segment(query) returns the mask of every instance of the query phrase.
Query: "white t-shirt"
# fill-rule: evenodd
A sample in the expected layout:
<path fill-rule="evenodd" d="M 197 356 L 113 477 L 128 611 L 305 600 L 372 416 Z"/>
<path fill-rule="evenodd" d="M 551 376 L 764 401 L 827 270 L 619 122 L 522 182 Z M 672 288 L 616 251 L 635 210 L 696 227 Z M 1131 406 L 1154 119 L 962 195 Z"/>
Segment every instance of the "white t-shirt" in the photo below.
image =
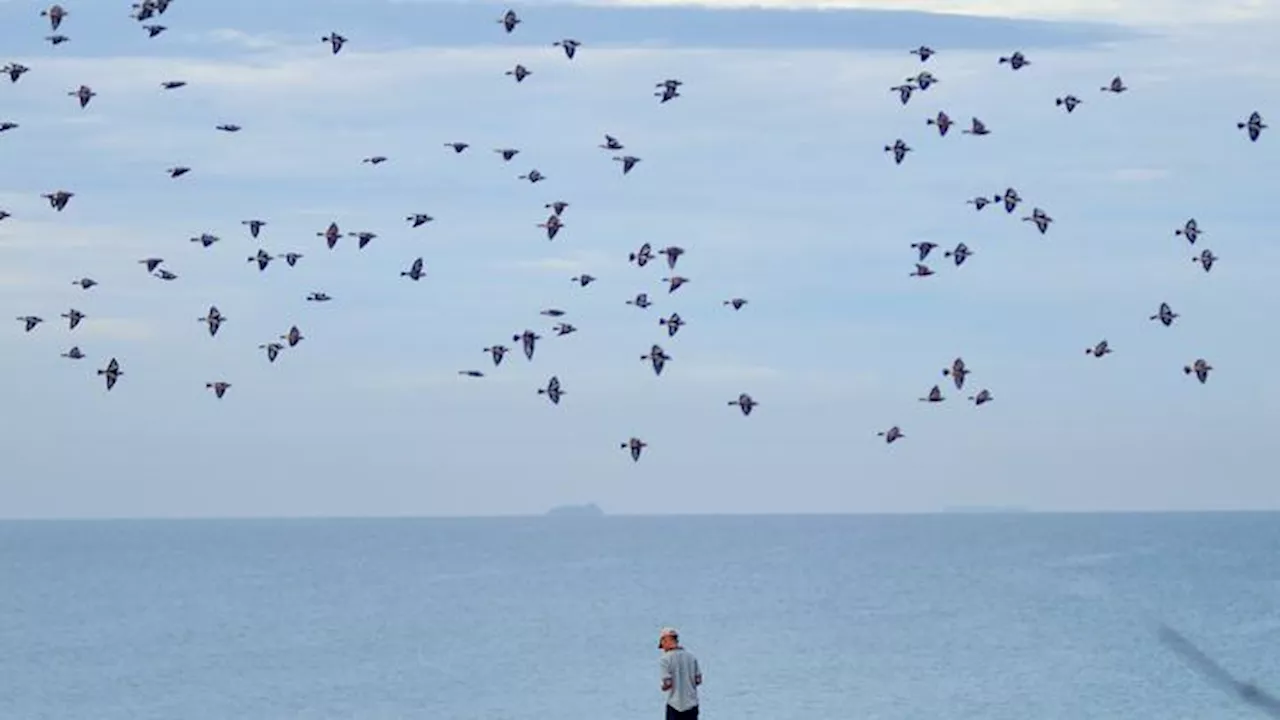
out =
<path fill-rule="evenodd" d="M 697 659 L 693 654 L 682 648 L 665 651 L 660 658 L 660 670 L 662 682 L 671 680 L 671 687 L 667 692 L 667 704 L 680 713 L 698 705 L 697 685 L 694 678 L 701 675 Z"/>

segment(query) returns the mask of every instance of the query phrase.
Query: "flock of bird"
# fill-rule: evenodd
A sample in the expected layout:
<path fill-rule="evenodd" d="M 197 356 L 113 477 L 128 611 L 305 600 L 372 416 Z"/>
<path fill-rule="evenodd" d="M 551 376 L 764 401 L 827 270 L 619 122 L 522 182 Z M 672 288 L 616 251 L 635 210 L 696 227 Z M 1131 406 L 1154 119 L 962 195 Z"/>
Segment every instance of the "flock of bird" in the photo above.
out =
<path fill-rule="evenodd" d="M 1235 680 L 1176 632 L 1164 627 L 1161 637 L 1200 671 L 1249 702 L 1280 718 L 1280 702 L 1252 685 Z M 670 274 L 662 279 L 670 295 L 689 281 L 675 272 L 684 248 L 674 245 L 657 249 L 646 242 L 628 257 L 639 269 L 663 256 Z M 168 29 L 155 20 L 169 9 L 172 0 L 144 0 L 133 5 L 132 19 L 146 23 L 142 27 L 152 39 Z M 1012 215 L 1024 200 L 1012 185 L 989 196 L 984 194 L 965 201 L 978 212 L 993 204 Z M 926 69 L 889 88 L 904 105 L 940 81 Z M 259 345 L 268 362 L 275 362 L 281 352 L 296 347 L 305 337 L 295 324 L 276 339 Z M 369 231 L 345 232 L 333 221 L 317 234 L 331 251 L 343 237 L 354 237 L 360 250 L 378 237 Z M 54 47 L 71 40 L 59 31 L 70 12 L 56 3 L 41 12 L 53 32 L 44 39 Z M 562 218 L 570 203 L 558 200 L 544 204 L 549 216 L 538 225 L 552 241 L 566 225 Z M 299 251 L 275 255 L 261 248 L 246 260 L 262 271 L 279 258 L 292 268 L 304 257 Z M 911 243 L 917 257 L 911 277 L 926 278 L 935 274 L 926 262 L 938 245 L 930 241 Z M 529 328 L 511 336 L 530 362 L 543 335 Z M 940 372 L 962 391 L 971 370 L 960 356 Z M 639 358 L 648 363 L 659 377 L 672 357 L 656 342 Z M 165 282 L 178 279 L 159 256 L 136 260 L 151 275 Z M 118 359 L 112 356 L 97 372 L 109 392 L 125 374 Z M 675 78 L 657 82 L 655 95 L 662 104 L 680 97 L 683 82 Z M 1055 219 L 1038 206 L 1020 219 L 1031 224 L 1041 235 L 1046 235 Z M 1267 125 L 1256 110 L 1236 126 L 1256 143 Z M 540 314 L 558 320 L 551 330 L 558 337 L 577 331 L 560 309 L 548 308 Z M 1183 371 L 1205 384 L 1214 367 L 1202 357 L 1183 365 Z M 227 319 L 215 305 L 196 319 L 205 325 L 213 338 Z M 41 194 L 55 212 L 63 212 L 76 193 L 60 189 Z M 557 405 L 566 392 L 559 377 L 553 375 L 537 393 Z M 941 137 L 947 137 L 955 122 L 944 110 L 924 120 Z M 1193 217 L 1172 233 L 1194 246 L 1204 233 Z M 942 254 L 958 269 L 975 253 L 963 241 Z M 997 59 L 997 64 L 1016 72 L 1033 65 L 1020 51 Z M 914 149 L 900 137 L 883 148 L 900 165 Z M 1179 316 L 1166 301 L 1148 318 L 1169 328 Z M 423 257 L 417 257 L 399 275 L 416 282 L 428 276 Z M 66 92 L 86 109 L 98 93 L 85 84 Z M 677 311 L 657 321 L 673 339 L 685 324 Z M 567 38 L 552 43 L 572 62 L 582 44 L 577 39 Z M 748 417 L 758 404 L 749 393 L 727 402 Z M 497 368 L 511 350 L 502 342 L 483 348 Z M 32 69 L 12 61 L 0 69 L 15 84 Z M 637 462 L 648 443 L 633 436 L 620 445 Z M 1206 247 L 1191 259 L 1209 273 L 1219 258 Z M 510 35 L 523 20 L 510 9 L 495 21 Z M 335 31 L 321 38 L 336 57 L 349 40 Z M 1055 98 L 1055 105 L 1072 114 L 1085 102 L 1073 94 Z M 961 134 L 984 137 L 992 132 L 978 117 L 973 117 Z M 61 314 L 72 332 L 89 316 L 74 307 Z M 628 154 L 614 155 L 624 175 L 633 172 L 642 158 Z M 1113 352 L 1108 340 L 1103 339 L 1086 348 L 1085 353 L 1099 359 Z M 606 134 L 598 147 L 612 153 L 622 153 L 626 148 L 619 138 Z M 206 388 L 221 400 L 233 384 L 221 379 L 206 381 Z M 34 332 L 45 320 L 36 314 L 16 317 L 26 333 Z M 255 241 L 269 222 L 254 218 L 241 221 Z M 534 71 L 519 63 L 504 73 L 522 84 Z M 1129 90 L 1119 75 L 1099 89 L 1117 96 Z M 419 211 L 404 218 L 411 228 L 420 228 L 435 219 Z M 877 434 L 890 444 L 907 436 L 896 424 Z M 967 398 L 977 407 L 995 400 L 990 390 L 983 388 Z M 937 383 L 919 401 L 938 404 L 947 398 Z M 644 291 L 625 302 L 643 311 L 652 303 Z M 908 51 L 925 64 L 937 53 L 929 46 Z M 536 185 L 546 177 L 535 167 L 517 178 Z M 189 239 L 207 249 L 221 239 L 207 233 Z M 516 148 L 494 148 L 504 162 L 511 162 L 521 151 Z M 314 291 L 305 298 L 308 302 L 323 303 L 333 299 L 325 292 Z M 88 276 L 71 282 L 86 292 L 99 284 Z M 76 361 L 87 357 L 77 344 L 61 355 Z M 466 142 L 446 142 L 445 147 L 460 155 L 471 147 Z M 597 279 L 585 272 L 570 279 L 583 288 Z M 749 301 L 736 296 L 722 303 L 736 312 Z M 180 165 L 165 169 L 176 180 L 193 170 Z M 0 134 L 20 128 L 19 123 L 0 118 Z M 166 92 L 186 86 L 187 81 L 171 80 L 161 83 Z M 228 134 L 241 131 L 239 124 L 219 124 L 214 129 Z M 362 162 L 374 167 L 388 160 L 384 155 L 365 157 Z M 458 371 L 461 376 L 480 378 L 486 374 L 476 368 Z M 0 207 L 0 221 L 12 216 Z"/>
<path fill-rule="evenodd" d="M 690 280 L 676 273 L 679 258 L 687 251 L 676 244 L 658 249 L 646 242 L 628 257 L 639 269 L 664 256 L 669 276 L 661 279 L 670 295 Z M 144 0 L 133 5 L 132 19 L 146 23 L 142 27 L 153 39 L 168 29 L 156 20 L 167 12 L 173 0 Z M 259 345 L 268 362 L 274 363 L 282 351 L 297 347 L 305 336 L 296 324 L 277 338 Z M 616 136 L 605 134 L 598 147 L 612 154 L 623 175 L 629 175 L 643 159 L 625 152 L 626 147 Z M 336 221 L 316 233 L 332 251 L 343 237 L 355 238 L 361 250 L 379 236 L 369 231 L 344 232 Z M 543 205 L 549 215 L 539 225 L 548 240 L 554 240 L 566 225 L 562 218 L 570 203 L 560 199 Z M 55 47 L 71 40 L 59 32 L 71 13 L 57 3 L 40 12 L 54 33 L 44 38 Z M 277 255 L 260 248 L 246 260 L 262 272 L 279 258 L 292 268 L 305 256 L 300 251 Z M 178 275 L 166 267 L 164 257 L 149 257 L 136 260 L 153 276 L 163 281 L 177 281 Z M 673 357 L 656 341 L 640 359 L 648 362 L 658 377 Z M 666 79 L 656 83 L 654 95 L 661 105 L 681 97 L 682 80 Z M 530 362 L 543 335 L 526 328 L 511 337 Z M 125 373 L 118 359 L 112 356 L 97 372 L 110 392 Z M 216 337 L 227 317 L 213 304 L 197 320 L 206 325 L 209 336 Z M 554 375 L 536 392 L 557 406 L 566 392 L 559 377 Z M 560 337 L 577 331 L 577 327 L 562 319 L 566 311 L 547 307 L 540 314 L 558 320 L 550 331 Z M 60 189 L 42 194 L 56 213 L 64 211 L 76 193 Z M 417 283 L 428 275 L 424 257 L 417 257 L 399 275 Z M 674 338 L 685 324 L 678 311 L 657 320 L 668 338 Z M 726 403 L 748 417 L 758 403 L 745 391 Z M 320 38 L 337 57 L 349 41 L 347 37 L 335 31 Z M 98 93 L 89 85 L 67 91 L 86 110 Z M 508 10 L 496 21 L 508 35 L 515 32 L 522 21 L 514 10 Z M 482 349 L 491 359 L 494 367 L 501 366 L 510 348 L 501 342 Z M 634 435 L 620 445 L 637 462 L 648 443 Z M 572 62 L 582 44 L 574 38 L 564 38 L 553 43 Z M 269 222 L 255 217 L 241 221 L 251 238 L 257 241 Z M 32 69 L 19 63 L 9 63 L 1 69 L 16 84 Z M 73 307 L 61 315 L 73 332 L 89 315 Z M 233 385 L 223 378 L 206 381 L 204 385 L 220 400 Z M 34 332 L 45 320 L 41 315 L 30 314 L 17 317 L 26 333 Z M 435 220 L 429 213 L 415 212 L 404 218 L 411 228 L 419 228 Z M 520 84 L 534 73 L 526 65 L 517 64 L 505 73 Z M 648 292 L 639 292 L 625 303 L 643 311 L 652 304 Z M 217 235 L 204 233 L 189 240 L 207 249 L 222 240 Z M 535 167 L 515 178 L 536 185 L 547 177 Z M 504 146 L 493 150 L 506 162 L 511 162 L 522 150 Z M 177 179 L 193 171 L 191 167 L 178 165 L 165 169 L 170 178 Z M 161 82 L 162 91 L 172 91 L 187 86 L 186 80 L 174 79 Z M 74 361 L 86 358 L 85 352 L 76 344 L 61 355 Z M 723 306 L 740 311 L 749 301 L 737 296 L 723 301 Z M 323 303 L 334 299 L 324 291 L 315 291 L 306 296 L 308 302 Z M 459 155 L 471 148 L 467 142 L 445 142 L 444 147 Z M 72 282 L 86 292 L 99 284 L 93 278 L 83 277 Z M 585 272 L 570 280 L 584 288 L 597 279 Z M 363 157 L 362 164 L 377 166 L 389 160 L 385 155 Z M 219 124 L 214 129 L 228 134 L 243 130 L 238 124 Z M 486 374 L 477 368 L 458 371 L 463 377 L 482 378 Z M 20 128 L 17 122 L 3 121 L 0 133 Z M 11 215 L 0 208 L 0 221 Z"/>
<path fill-rule="evenodd" d="M 1011 216 L 1024 201 L 1016 188 L 1011 186 L 990 195 L 981 195 L 964 201 L 980 212 L 990 205 L 1003 208 Z M 888 89 L 906 106 L 917 93 L 927 92 L 939 79 L 926 69 Z M 908 276 L 926 279 L 936 273 L 925 262 L 939 245 L 929 241 L 920 241 L 909 246 L 916 251 L 915 269 Z M 970 370 L 962 357 L 956 357 L 941 373 L 952 380 L 956 390 L 963 390 Z M 1255 111 L 1237 124 L 1237 130 L 1244 130 L 1250 142 L 1256 142 L 1267 127 L 1260 113 Z M 1047 234 L 1054 220 L 1043 208 L 1035 207 L 1020 220 L 1031 224 L 1042 236 Z M 1194 376 L 1203 385 L 1214 367 L 1205 358 L 1197 358 L 1183 365 L 1183 373 Z M 935 128 L 939 137 L 947 137 L 955 122 L 945 111 L 925 119 L 925 126 Z M 914 149 L 899 137 L 884 147 L 884 153 L 890 153 L 895 164 L 901 165 Z M 996 63 L 1016 72 L 1031 66 L 1032 62 L 1019 50 L 999 58 Z M 1193 217 L 1172 233 L 1194 246 L 1203 232 Z M 975 252 L 961 241 L 953 250 L 944 251 L 943 256 L 952 260 L 955 267 L 961 267 Z M 1148 318 L 1169 328 L 1179 316 L 1167 302 L 1161 302 L 1156 313 Z M 1205 248 L 1191 258 L 1208 274 L 1218 258 L 1210 249 Z M 1054 99 L 1055 105 L 1072 114 L 1084 101 L 1071 93 Z M 992 132 L 982 120 L 971 116 L 969 126 L 960 133 L 984 137 Z M 1100 87 L 1101 92 L 1119 95 L 1130 90 L 1119 75 Z M 1086 354 L 1100 359 L 1113 351 L 1108 340 L 1103 339 L 1085 349 Z M 901 428 L 896 425 L 877 434 L 889 444 L 906 437 Z M 936 383 L 920 401 L 938 404 L 946 399 L 940 385 Z M 977 407 L 994 400 L 991 390 L 984 388 L 967 398 Z M 927 45 L 909 51 L 924 64 L 937 53 Z"/>
<path fill-rule="evenodd" d="M 677 273 L 677 264 L 686 249 L 673 245 L 658 249 L 646 242 L 629 255 L 629 261 L 641 269 L 662 255 L 670 272 L 662 280 L 671 295 L 690 280 Z M 168 29 L 155 20 L 169 9 L 172 0 L 144 0 L 133 5 L 132 17 L 141 23 L 151 38 Z M 941 81 L 926 69 L 889 88 L 904 106 Z M 965 200 L 979 212 L 994 204 L 1011 216 L 1024 201 L 1015 187 Z M 598 147 L 611 154 L 625 176 L 643 162 L 639 156 L 624 153 L 627 147 L 617 137 L 606 134 Z M 269 362 L 275 362 L 280 353 L 298 346 L 305 336 L 295 324 L 277 338 L 259 345 Z M 345 232 L 335 221 L 316 233 L 332 251 L 343 237 L 354 237 L 361 250 L 378 236 L 368 231 Z M 549 215 L 538 226 L 551 241 L 566 227 L 563 217 L 570 203 L 558 200 L 544 204 Z M 44 38 L 54 47 L 70 40 L 59 32 L 70 13 L 57 3 L 40 12 L 54 33 Z M 932 241 L 913 242 L 916 260 L 911 277 L 928 278 L 936 272 L 926 263 L 938 245 Z M 299 251 L 276 255 L 261 248 L 246 260 L 264 272 L 272 262 L 282 258 L 292 268 L 304 257 Z M 672 356 L 656 341 L 640 359 L 649 363 L 655 375 L 661 375 Z M 960 356 L 941 371 L 962 392 L 971 370 Z M 511 336 L 531 362 L 542 334 L 527 328 Z M 159 256 L 137 260 L 150 274 L 166 282 L 178 279 Z M 1055 220 L 1039 206 L 1020 218 L 1045 236 Z M 682 80 L 666 79 L 655 84 L 659 104 L 681 98 Z M 550 331 L 560 337 L 577 331 L 561 309 L 547 308 L 540 313 L 557 321 Z M 946 139 L 955 122 L 944 110 L 926 118 L 924 124 Z M 558 406 L 566 391 L 559 376 L 553 376 L 536 392 Z M 125 374 L 114 356 L 98 372 L 110 391 Z M 1214 367 L 1202 357 L 1185 363 L 1183 370 L 1205 384 Z M 54 211 L 62 213 L 76 193 L 60 189 L 42 194 Z M 1257 111 L 1237 124 L 1256 143 L 1266 125 Z M 884 147 L 895 164 L 902 164 L 914 149 L 900 137 Z M 227 318 L 213 305 L 198 320 L 206 325 L 210 336 L 215 336 Z M 976 253 L 963 241 L 942 254 L 958 268 Z M 1194 219 L 1189 219 L 1173 233 L 1193 246 L 1204 233 Z M 1018 51 L 994 63 L 1018 73 L 1032 66 L 1032 61 Z M 428 276 L 424 259 L 418 256 L 399 275 L 416 282 Z M 82 108 L 88 108 L 97 93 L 86 84 L 67 91 Z M 1151 319 L 1169 328 L 1180 315 L 1163 301 Z M 748 417 L 758 403 L 745 391 L 727 402 Z M 321 38 L 333 56 L 339 56 L 349 39 L 333 31 Z M 512 9 L 495 20 L 507 34 L 516 32 L 523 19 Z M 685 323 L 677 311 L 657 321 L 673 339 Z M 510 348 L 502 342 L 483 348 L 495 367 L 501 366 Z M 648 443 L 634 435 L 620 445 L 637 462 Z M 974 116 L 960 134 L 982 137 L 993 133 L 983 121 Z M 583 46 L 577 39 L 565 38 L 554 43 L 571 62 Z M 1219 258 L 1206 247 L 1191 259 L 1209 273 Z M 1072 114 L 1085 102 L 1073 94 L 1055 98 L 1054 104 Z M 266 220 L 255 218 L 241 221 L 255 241 L 269 224 Z M 221 399 L 233 385 L 224 379 L 208 380 L 205 387 Z M 1 69 L 15 84 L 31 69 L 11 62 Z M 1086 348 L 1086 353 L 1100 359 L 1113 352 L 1105 338 Z M 1118 96 L 1130 90 L 1118 76 L 1100 88 L 1102 92 Z M 62 315 L 73 332 L 88 315 L 73 307 Z M 518 63 L 505 73 L 521 84 L 534 73 L 528 67 Z M 419 228 L 435 220 L 430 214 L 415 212 L 405 218 L 411 228 Z M 907 436 L 897 424 L 877 434 L 890 444 Z M 27 333 L 33 331 L 45 320 L 34 314 L 17 317 Z M 983 388 L 967 398 L 978 407 L 995 399 L 990 390 Z M 647 292 L 639 292 L 625 303 L 643 310 L 652 304 Z M 920 401 L 937 404 L 947 399 L 938 383 Z M 535 167 L 516 177 L 534 185 L 547 178 Z M 936 51 L 923 45 L 909 52 L 927 65 Z M 206 249 L 221 240 L 215 235 L 205 233 L 190 239 Z M 519 148 L 502 147 L 493 149 L 506 163 L 520 155 Z M 459 155 L 471 148 L 467 142 L 444 142 L 444 146 Z M 193 169 L 179 165 L 165 169 L 171 178 L 179 179 Z M 734 297 L 722 303 L 736 312 L 748 304 L 745 298 Z M 316 291 L 306 297 L 308 302 L 323 303 L 333 299 L 325 292 Z M 585 272 L 570 279 L 584 288 L 597 279 Z M 61 355 L 75 361 L 86 357 L 79 346 L 74 346 Z M 163 81 L 163 91 L 175 90 L 188 84 L 182 79 Z M 72 282 L 87 291 L 98 283 L 86 276 Z M 243 128 L 237 124 L 219 124 L 215 130 L 234 134 Z M 387 156 L 373 155 L 361 161 L 373 167 L 387 161 Z M 464 377 L 482 378 L 486 374 L 476 368 L 458 371 Z M 0 133 L 18 129 L 20 124 L 6 120 L 0 123 Z M 0 208 L 0 220 L 10 216 Z"/>

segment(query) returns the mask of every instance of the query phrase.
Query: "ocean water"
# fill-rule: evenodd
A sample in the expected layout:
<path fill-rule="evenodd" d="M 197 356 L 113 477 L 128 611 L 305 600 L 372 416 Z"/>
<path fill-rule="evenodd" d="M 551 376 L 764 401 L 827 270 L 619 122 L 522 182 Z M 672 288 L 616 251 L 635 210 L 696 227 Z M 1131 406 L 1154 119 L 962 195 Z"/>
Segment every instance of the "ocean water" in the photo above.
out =
<path fill-rule="evenodd" d="M 0 522 L 0 718 L 7 720 L 387 718 L 624 720 L 661 717 L 655 634 L 661 625 L 676 625 L 704 668 L 703 717 L 733 719 L 928 719 L 1251 718 L 1257 715 L 1196 675 L 1156 640 L 1154 622 L 1169 621 L 1236 674 L 1280 690 L 1280 514 L 510 518 L 506 519 Z"/>

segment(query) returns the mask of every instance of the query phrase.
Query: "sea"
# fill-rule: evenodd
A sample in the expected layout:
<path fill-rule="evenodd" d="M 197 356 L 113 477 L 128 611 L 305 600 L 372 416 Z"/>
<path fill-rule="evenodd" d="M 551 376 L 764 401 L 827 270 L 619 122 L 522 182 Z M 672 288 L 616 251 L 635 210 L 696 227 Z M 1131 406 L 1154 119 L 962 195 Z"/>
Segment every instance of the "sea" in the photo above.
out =
<path fill-rule="evenodd" d="M 663 717 L 656 642 L 661 626 L 675 626 L 703 669 L 702 718 L 793 720 L 1245 719 L 1262 716 L 1196 672 L 1157 638 L 1161 622 L 1173 626 L 1235 675 L 1280 693 L 1280 514 L 1048 514 L 1034 513 L 869 516 L 534 517 L 481 519 L 42 521 L 0 522 L 0 717 L 4 720 L 227 720 L 234 719 L 627 720 Z"/>

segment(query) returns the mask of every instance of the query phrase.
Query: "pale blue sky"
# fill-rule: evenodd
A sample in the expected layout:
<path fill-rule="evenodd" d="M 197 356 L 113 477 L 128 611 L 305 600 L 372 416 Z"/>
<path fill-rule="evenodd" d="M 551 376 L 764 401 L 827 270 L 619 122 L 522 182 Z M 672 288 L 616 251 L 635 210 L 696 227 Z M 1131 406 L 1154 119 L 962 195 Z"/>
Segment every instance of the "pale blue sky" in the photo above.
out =
<path fill-rule="evenodd" d="M 525 4 L 516 7 L 525 21 L 508 37 L 495 22 L 504 5 L 364 0 L 173 2 L 154 40 L 126 16 L 128 3 L 67 2 L 66 44 L 51 48 L 38 2 L 0 0 L 0 60 L 32 67 L 19 83 L 0 82 L 0 119 L 22 124 L 0 141 L 0 282 L 0 301 L 10 318 L 35 313 L 48 321 L 29 335 L 12 318 L 0 336 L 1 517 L 460 515 L 540 512 L 555 504 L 594 501 L 612 513 L 926 511 L 957 504 L 1019 504 L 1041 509 L 1277 508 L 1280 494 L 1267 454 L 1280 413 L 1274 320 L 1280 254 L 1271 220 L 1280 134 L 1250 144 L 1234 125 L 1255 110 L 1279 124 L 1278 72 L 1266 55 L 1280 9 L 1248 2 L 951 2 L 948 16 L 884 8 L 939 9 L 931 0 L 826 11 Z M 668 297 L 665 265 L 628 266 L 627 254 L 645 241 L 686 247 L 678 270 L 692 282 Z M 973 369 L 967 389 L 938 406 L 918 402 L 957 354 Z M 497 369 L 481 350 L 528 327 L 545 335 L 532 364 L 515 352 Z M 265 218 L 261 247 L 306 254 L 295 269 L 278 262 L 261 274 L 245 260 L 258 249 L 239 221 Z M 939 137 L 923 121 L 942 109 L 962 124 L 976 114 L 993 133 Z M 888 88 L 926 67 L 942 81 L 903 108 Z M 364 252 L 347 239 L 331 252 L 315 234 L 330 223 L 380 234 Z M 1013 185 L 1028 201 L 1014 216 L 963 202 Z M 626 178 L 598 143 L 608 131 L 644 161 Z M 258 349 L 294 324 L 307 338 L 270 366 Z M 929 279 L 911 278 L 914 241 L 940 243 Z M 572 203 L 554 243 L 536 227 L 557 198 Z M 656 340 L 674 357 L 660 379 L 639 358 Z M 544 307 L 563 307 L 579 333 L 553 338 Z M 652 85 L 670 76 L 684 79 L 683 97 L 660 107 Z M 114 355 L 126 374 L 109 394 L 93 371 Z M 1036 205 L 1057 220 L 1044 238 L 1018 219 Z M 137 259 L 162 256 L 179 281 L 148 278 Z M 229 319 L 213 340 L 196 320 L 213 303 Z M 962 240 L 977 253 L 958 270 L 939 255 Z M 1180 371 L 1199 356 L 1216 368 L 1204 387 Z M 1192 216 L 1206 232 L 1195 249 L 1172 232 Z M 535 393 L 554 373 L 567 393 L 558 407 Z M 898 167 L 881 150 L 900 136 L 916 150 Z M 689 324 L 670 340 L 656 321 L 675 309 Z M 77 193 L 60 215 L 39 197 L 58 188 Z M 1147 320 L 1165 300 L 1182 316 L 1168 329 Z M 638 465 L 618 445 L 634 434 L 651 444 Z M 761 404 L 748 419 L 725 404 L 743 391 Z M 1019 48 L 1033 63 L 1015 74 L 995 59 Z M 568 35 L 584 44 L 572 63 L 549 43 Z M 1203 245 L 1221 257 L 1208 275 L 1190 261 Z M 336 58 L 319 38 L 334 29 L 351 40 Z M 83 111 L 67 93 L 84 83 L 99 93 Z M 418 255 L 428 264 L 422 283 L 398 277 Z M 1069 92 L 1086 101 L 1069 117 L 1052 101 Z M 74 306 L 89 316 L 74 332 L 57 315 Z M 906 51 L 923 42 L 939 52 L 925 67 Z M 875 433 L 896 423 L 908 437 L 889 447 Z M 1132 89 L 1118 97 L 1098 91 L 1117 73 Z M 1099 361 L 1082 351 L 1105 337 L 1116 351 Z M 520 61 L 534 72 L 519 86 L 502 73 Z M 963 398 L 984 387 L 997 399 L 978 409 Z M 623 303 L 642 290 L 656 301 L 646 312 Z M 207 251 L 187 239 L 205 231 L 223 239 Z M 534 187 L 515 178 L 535 166 L 549 178 Z M 203 385 L 218 379 L 234 385 L 220 402 Z M 420 211 L 437 220 L 411 231 L 403 217 Z M 506 165 L 490 150 L 507 145 L 523 151 Z M 568 280 L 584 270 L 600 280 L 584 290 Z M 76 363 L 58 356 L 76 343 L 89 357 Z M 86 274 L 102 284 L 86 293 L 70 282 Z M 738 314 L 720 304 L 734 295 L 751 300 Z M 441 145 L 458 139 L 474 146 L 459 157 Z M 315 289 L 336 298 L 323 306 L 303 301 Z M 178 163 L 194 170 L 176 181 L 163 171 Z M 162 80 L 188 80 L 189 87 L 162 92 Z M 245 127 L 233 136 L 213 130 L 221 122 Z"/>

